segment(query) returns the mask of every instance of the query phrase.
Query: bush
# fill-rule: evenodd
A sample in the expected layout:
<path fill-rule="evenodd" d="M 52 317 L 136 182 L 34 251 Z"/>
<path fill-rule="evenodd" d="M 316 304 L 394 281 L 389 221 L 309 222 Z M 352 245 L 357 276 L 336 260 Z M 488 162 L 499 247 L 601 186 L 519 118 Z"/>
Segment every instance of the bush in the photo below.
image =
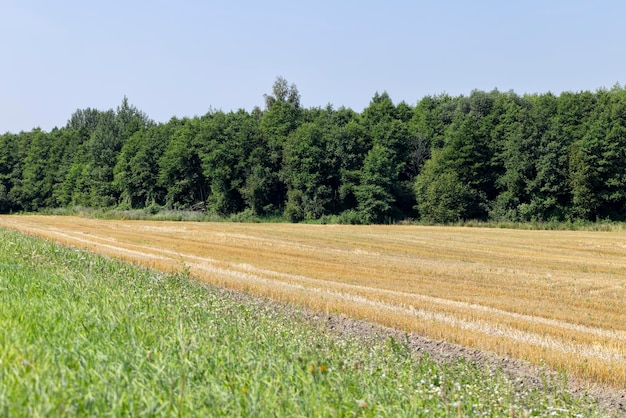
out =
<path fill-rule="evenodd" d="M 232 222 L 247 223 L 256 223 L 261 222 L 259 218 L 256 214 L 251 208 L 248 208 L 243 211 L 232 215 L 228 218 Z"/>

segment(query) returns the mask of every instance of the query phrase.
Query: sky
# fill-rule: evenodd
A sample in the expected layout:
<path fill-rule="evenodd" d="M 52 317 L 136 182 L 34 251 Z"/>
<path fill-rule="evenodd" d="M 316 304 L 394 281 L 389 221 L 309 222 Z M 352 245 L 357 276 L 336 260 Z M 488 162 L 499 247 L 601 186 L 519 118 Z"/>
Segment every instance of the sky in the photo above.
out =
<path fill-rule="evenodd" d="M 263 94 L 270 93 L 276 77 L 281 76 L 298 87 L 303 107 L 345 106 L 361 112 L 376 93 L 386 91 L 394 101 L 414 105 L 424 97 L 446 93 L 454 96 L 471 94 L 472 89 L 510 91 L 522 94 L 592 90 L 626 84 L 626 1 L 543 0 L 509 1 L 453 0 L 397 0 L 233 1 L 191 0 L 166 1 L 112 0 L 107 1 L 61 0 L 0 0 L 0 133 L 28 131 L 38 126 L 45 131 L 64 126 L 74 111 L 91 107 L 100 110 L 116 109 L 126 95 L 128 101 L 157 122 L 166 122 L 173 117 L 192 117 L 213 110 L 230 111 L 264 106 Z"/>

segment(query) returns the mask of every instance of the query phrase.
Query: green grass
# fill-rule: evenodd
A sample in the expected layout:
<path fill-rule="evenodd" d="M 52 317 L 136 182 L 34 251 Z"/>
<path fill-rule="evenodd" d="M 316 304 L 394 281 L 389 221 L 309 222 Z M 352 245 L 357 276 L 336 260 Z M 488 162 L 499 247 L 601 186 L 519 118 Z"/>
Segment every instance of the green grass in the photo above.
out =
<path fill-rule="evenodd" d="M 600 416 L 592 402 L 574 399 L 564 391 L 515 390 L 515 385 L 500 374 L 495 374 L 464 361 L 443 365 L 426 358 L 417 358 L 401 340 L 379 341 L 341 338 L 321 325 L 309 322 L 304 313 L 240 296 L 194 282 L 185 273 L 166 275 L 0 229 L 0 416 L 348 416 L 456 417 L 460 409 L 464 416 L 510 416 L 512 408 L 517 416 Z"/>
<path fill-rule="evenodd" d="M 48 208 L 35 213 L 47 215 L 66 216 L 79 216 L 87 218 L 114 220 L 143 220 L 166 221 L 214 222 L 278 223 L 287 222 L 287 220 L 279 214 L 271 214 L 260 216 L 256 215 L 249 209 L 228 216 L 207 212 L 189 210 L 169 209 L 161 207 L 149 207 L 141 209 L 88 208 L 90 207 L 77 206 L 65 208 Z"/>
<path fill-rule="evenodd" d="M 116 220 L 144 220 L 167 221 L 266 223 L 286 223 L 290 221 L 279 213 L 260 216 L 255 214 L 249 209 L 227 216 L 214 213 L 207 213 L 199 211 L 168 209 L 158 206 L 141 209 L 134 209 L 92 208 L 79 206 L 64 208 L 47 208 L 35 213 L 47 215 L 70 216 L 79 216 L 90 218 Z M 604 220 L 588 221 L 583 220 L 569 221 L 531 221 L 523 222 L 491 220 L 487 221 L 473 220 L 467 220 L 445 224 L 451 226 L 529 230 L 568 230 L 591 231 L 617 231 L 626 229 L 626 222 Z M 349 210 L 337 215 L 325 215 L 319 219 L 302 221 L 301 223 L 314 224 L 342 224 L 349 225 L 363 224 L 364 222 L 359 213 L 354 210 Z M 388 219 L 385 224 L 418 225 L 433 226 L 438 224 L 411 219 L 397 220 Z"/>

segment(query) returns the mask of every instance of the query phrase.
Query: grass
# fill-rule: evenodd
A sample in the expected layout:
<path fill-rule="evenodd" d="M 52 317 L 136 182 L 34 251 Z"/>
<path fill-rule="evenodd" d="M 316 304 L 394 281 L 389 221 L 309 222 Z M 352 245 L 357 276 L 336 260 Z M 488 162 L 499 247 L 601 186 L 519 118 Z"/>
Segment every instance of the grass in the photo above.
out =
<path fill-rule="evenodd" d="M 18 233 L 0 229 L 0 416 L 412 416 L 598 416 L 602 413 L 588 402 L 575 400 L 565 391 L 516 390 L 514 384 L 501 374 L 494 374 L 462 361 L 443 366 L 426 358 L 416 358 L 402 341 L 389 340 L 381 342 L 339 338 L 321 324 L 311 323 L 299 310 L 283 309 L 256 299 L 243 297 L 192 281 L 185 272 L 169 274 L 148 270 L 78 250 L 70 249 Z"/>
<path fill-rule="evenodd" d="M 168 221 L 261 223 L 285 223 L 289 221 L 278 212 L 265 215 L 257 215 L 250 209 L 246 209 L 242 212 L 226 215 L 201 211 L 178 209 L 170 209 L 156 205 L 140 209 L 104 208 L 93 208 L 81 206 L 50 208 L 43 209 L 38 214 L 58 216 L 78 216 L 97 219 L 120 220 L 145 220 Z M 572 221 L 531 221 L 523 222 L 492 220 L 487 221 L 473 220 L 459 221 L 445 226 L 462 226 L 466 227 L 531 230 L 574 231 L 617 231 L 626 229 L 626 223 L 622 222 L 599 219 L 595 221 L 578 220 Z M 340 214 L 334 215 L 325 215 L 318 219 L 308 220 L 301 222 L 309 224 L 359 225 L 364 224 L 362 216 L 354 210 L 348 210 Z M 395 220 L 389 219 L 385 224 L 432 226 L 436 224 L 411 219 Z"/>
<path fill-rule="evenodd" d="M 37 214 L 56 216 L 77 216 L 94 219 L 117 220 L 141 220 L 164 221 L 207 222 L 270 223 L 277 223 L 284 222 L 287 220 L 279 214 L 270 214 L 261 216 L 257 215 L 250 209 L 228 216 L 196 210 L 174 209 L 170 209 L 162 207 L 149 207 L 142 209 L 93 208 L 81 206 L 70 207 L 50 208 L 42 210 Z"/>

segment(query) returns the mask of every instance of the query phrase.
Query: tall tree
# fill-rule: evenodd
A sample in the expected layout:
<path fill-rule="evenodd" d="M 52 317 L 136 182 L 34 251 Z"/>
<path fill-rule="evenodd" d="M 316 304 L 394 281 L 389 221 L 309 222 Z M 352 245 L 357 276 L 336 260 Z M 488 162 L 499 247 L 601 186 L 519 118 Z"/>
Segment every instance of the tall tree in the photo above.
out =
<path fill-rule="evenodd" d="M 396 197 L 389 191 L 393 189 L 393 184 L 398 175 L 398 169 L 394 162 L 395 155 L 393 151 L 381 145 L 374 145 L 365 158 L 362 169 L 360 183 L 355 189 L 355 193 L 358 204 L 357 209 L 361 217 L 365 223 L 379 223 L 387 221 L 397 216 L 397 209 L 395 205 Z"/>
<path fill-rule="evenodd" d="M 367 129 L 371 129 L 376 125 L 383 123 L 390 122 L 396 118 L 396 108 L 388 93 L 384 92 L 380 94 L 376 91 L 367 108 L 364 109 L 363 114 L 363 122 Z"/>
<path fill-rule="evenodd" d="M 102 112 L 96 109 L 87 108 L 85 109 L 77 109 L 70 117 L 66 125 L 66 128 L 81 131 L 84 135 L 88 136 L 95 131 L 97 125 L 100 118 Z"/>
<path fill-rule="evenodd" d="M 54 129 L 50 134 L 51 146 L 49 159 L 48 163 L 51 168 L 50 177 L 50 181 L 52 185 L 52 194 L 46 205 L 49 207 L 58 207 L 63 205 L 60 200 L 62 190 L 61 187 L 67 176 L 71 167 L 74 156 L 81 144 L 82 138 L 78 131 L 74 129 L 63 128 L 61 129 Z"/>
<path fill-rule="evenodd" d="M 129 103 L 128 99 L 125 95 L 121 104 L 118 106 L 115 114 L 116 130 L 122 144 L 136 132 L 140 130 L 154 125 L 154 122 L 143 112 L 133 105 Z"/>
<path fill-rule="evenodd" d="M 18 135 L 8 133 L 0 136 L 0 213 L 6 213 L 18 209 L 17 204 L 10 193 L 21 177 L 21 170 L 18 166 L 19 162 L 19 153 L 18 149 L 20 140 Z"/>
<path fill-rule="evenodd" d="M 289 85 L 284 78 L 278 77 L 273 85 L 272 94 L 265 95 L 266 108 L 260 119 L 260 133 L 264 142 L 257 151 L 252 153 L 253 160 L 249 169 L 251 174 L 245 184 L 243 194 L 249 202 L 249 206 L 264 212 L 282 210 L 286 199 L 286 186 L 279 174 L 283 164 L 282 159 L 284 154 L 283 148 L 288 137 L 302 123 L 302 110 L 300 106 L 300 95 L 295 84 Z M 250 202 L 251 198 L 257 199 L 263 196 L 262 201 Z M 265 190 L 258 190 L 259 186 Z"/>
<path fill-rule="evenodd" d="M 582 138 L 574 143 L 570 162 L 571 180 L 573 196 L 573 213 L 575 217 L 592 220 L 596 218 L 620 220 L 626 219 L 626 92 L 617 86 L 610 91 L 602 91 L 597 94 L 599 104 L 595 110 L 590 116 L 589 127 Z"/>
<path fill-rule="evenodd" d="M 19 184 L 14 190 L 14 195 L 18 203 L 23 210 L 33 211 L 47 207 L 52 206 L 52 195 L 55 177 L 55 172 L 59 162 L 55 155 L 52 154 L 53 143 L 54 139 L 52 135 L 37 129 L 34 130 L 31 142 L 23 162 L 22 175 Z"/>
<path fill-rule="evenodd" d="M 328 156 L 331 160 L 330 164 L 333 171 L 330 179 L 334 197 L 335 212 L 341 212 L 356 208 L 357 204 L 355 189 L 360 182 L 360 172 L 365 157 L 371 146 L 366 130 L 361 123 L 359 115 L 350 109 L 341 108 L 333 114 L 329 134 L 329 143 L 327 144 Z"/>
<path fill-rule="evenodd" d="M 452 223 L 468 218 L 470 213 L 469 206 L 474 199 L 469 185 L 461 180 L 456 172 L 443 161 L 444 156 L 442 150 L 435 150 L 431 159 L 426 162 L 423 169 L 416 179 L 414 187 L 417 201 L 417 207 L 421 219 L 428 222 L 437 223 Z"/>
<path fill-rule="evenodd" d="M 293 221 L 299 221 L 305 219 L 316 219 L 328 212 L 332 201 L 331 177 L 333 170 L 331 166 L 331 161 L 327 152 L 327 134 L 319 125 L 312 123 L 302 124 L 288 139 L 284 147 L 284 165 L 281 173 L 287 188 L 287 199 L 285 213 L 288 218 Z"/>
<path fill-rule="evenodd" d="M 242 211 L 245 207 L 244 198 L 241 191 L 244 186 L 250 156 L 254 149 L 263 146 L 258 130 L 258 120 L 243 110 L 226 114 L 222 112 L 215 112 L 206 116 L 200 132 L 201 156 L 203 171 L 205 177 L 210 186 L 207 202 L 209 211 L 226 215 Z"/>
<path fill-rule="evenodd" d="M 120 194 L 121 205 L 133 208 L 142 208 L 154 204 L 164 204 L 166 191 L 158 182 L 159 170 L 159 161 L 164 154 L 173 132 L 178 126 L 178 119 L 172 119 L 169 123 L 140 129 L 133 134 L 124 144 L 119 154 L 114 170 L 114 185 Z"/>
<path fill-rule="evenodd" d="M 117 156 L 122 147 L 123 143 L 119 133 L 119 126 L 113 111 L 109 111 L 101 115 L 95 130 L 88 140 L 85 144 L 86 161 L 83 167 L 82 175 L 88 177 L 81 179 L 88 189 L 87 204 L 94 207 L 110 207 L 116 205 L 118 195 L 113 185 L 113 171 L 117 160 Z"/>
<path fill-rule="evenodd" d="M 495 180 L 498 191 L 497 197 L 492 204 L 490 215 L 492 219 L 499 220 L 517 221 L 521 220 L 520 207 L 528 207 L 530 200 L 530 193 L 529 184 L 536 176 L 535 167 L 539 144 L 539 136 L 535 135 L 531 118 L 531 102 L 511 92 L 499 95 L 494 105 L 499 111 L 499 119 L 491 137 L 498 142 L 495 158 L 502 167 L 502 172 Z"/>
<path fill-rule="evenodd" d="M 199 146 L 196 141 L 200 122 L 197 118 L 193 120 L 184 120 L 182 126 L 174 132 L 162 156 L 159 160 L 159 170 L 158 185 L 166 189 L 166 205 L 175 208 L 187 208 L 205 204 L 207 198 L 209 186 L 203 172 Z"/>

